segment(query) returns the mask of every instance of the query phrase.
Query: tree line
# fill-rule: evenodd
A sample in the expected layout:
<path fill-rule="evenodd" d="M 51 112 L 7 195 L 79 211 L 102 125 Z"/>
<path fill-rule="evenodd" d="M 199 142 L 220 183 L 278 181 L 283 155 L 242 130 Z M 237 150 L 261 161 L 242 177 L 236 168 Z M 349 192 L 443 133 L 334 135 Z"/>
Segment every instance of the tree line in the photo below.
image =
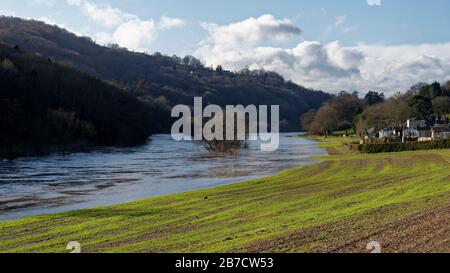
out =
<path fill-rule="evenodd" d="M 430 84 L 421 83 L 414 86 L 404 94 L 398 93 L 390 98 L 386 98 L 383 93 L 372 91 L 368 92 L 363 98 L 359 98 L 358 92 L 351 93 L 345 92 L 340 93 L 324 104 L 317 110 L 310 111 L 301 117 L 301 124 L 310 134 L 327 136 L 334 131 L 343 131 L 351 132 L 361 135 L 365 135 L 371 132 L 377 132 L 387 127 L 403 127 L 405 121 L 409 118 L 425 119 L 433 117 L 447 120 L 450 113 L 450 80 L 443 85 L 437 82 Z"/>

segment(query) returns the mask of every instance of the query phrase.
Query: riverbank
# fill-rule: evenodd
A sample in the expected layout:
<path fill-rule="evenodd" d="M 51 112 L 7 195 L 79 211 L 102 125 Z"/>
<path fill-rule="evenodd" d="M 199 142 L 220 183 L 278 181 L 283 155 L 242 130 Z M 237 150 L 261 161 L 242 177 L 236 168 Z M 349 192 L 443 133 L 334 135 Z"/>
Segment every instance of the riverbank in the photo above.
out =
<path fill-rule="evenodd" d="M 330 138 L 319 144 L 330 151 L 330 155 L 322 157 L 321 163 L 282 172 L 274 176 L 222 187 L 143 200 L 121 205 L 37 217 L 0 223 L 0 252 L 68 252 L 65 248 L 68 241 L 79 241 L 84 252 L 303 252 L 364 252 L 368 242 L 374 240 L 380 242 L 385 252 L 450 252 L 450 209 L 450 150 L 421 151 L 370 155 L 347 152 L 340 138 Z"/>

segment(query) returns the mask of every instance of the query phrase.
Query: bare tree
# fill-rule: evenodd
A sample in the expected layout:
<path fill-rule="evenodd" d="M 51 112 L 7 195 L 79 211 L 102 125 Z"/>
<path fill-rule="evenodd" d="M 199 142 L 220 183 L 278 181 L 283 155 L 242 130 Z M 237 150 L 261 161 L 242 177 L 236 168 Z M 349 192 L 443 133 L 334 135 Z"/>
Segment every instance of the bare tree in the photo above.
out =
<path fill-rule="evenodd" d="M 211 140 L 207 140 L 205 136 L 203 137 L 202 144 L 208 151 L 216 153 L 233 153 L 239 149 L 243 149 L 248 147 L 248 123 L 246 120 L 245 127 L 245 140 L 241 140 L 238 134 L 239 134 L 237 118 L 236 113 L 234 116 L 234 127 L 230 128 L 227 124 L 227 119 L 226 121 L 228 115 L 224 114 L 220 114 L 217 118 L 222 118 L 223 122 L 222 124 L 223 128 L 218 133 L 223 136 L 220 139 L 216 138 Z M 233 130 L 233 135 L 234 135 L 233 139 L 227 139 L 227 134 L 229 130 Z M 214 127 L 214 133 L 218 132 L 218 128 Z"/>

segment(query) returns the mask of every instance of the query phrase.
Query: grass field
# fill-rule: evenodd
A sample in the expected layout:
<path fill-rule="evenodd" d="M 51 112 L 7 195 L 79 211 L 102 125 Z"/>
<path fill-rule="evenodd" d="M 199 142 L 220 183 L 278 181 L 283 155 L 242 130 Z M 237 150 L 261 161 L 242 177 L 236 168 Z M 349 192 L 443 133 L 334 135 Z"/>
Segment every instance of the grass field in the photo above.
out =
<path fill-rule="evenodd" d="M 321 145 L 329 149 L 331 155 L 323 157 L 321 163 L 285 171 L 274 176 L 218 188 L 173 195 L 134 202 L 127 204 L 44 216 L 9 222 L 0 222 L 0 252 L 68 252 L 65 248 L 69 241 L 79 241 L 84 252 L 365 252 L 367 243 L 373 240 L 380 242 L 385 252 L 450 252 L 450 150 L 423 151 L 373 155 L 348 153 L 341 145 L 342 139 L 333 138 L 322 141 Z"/>

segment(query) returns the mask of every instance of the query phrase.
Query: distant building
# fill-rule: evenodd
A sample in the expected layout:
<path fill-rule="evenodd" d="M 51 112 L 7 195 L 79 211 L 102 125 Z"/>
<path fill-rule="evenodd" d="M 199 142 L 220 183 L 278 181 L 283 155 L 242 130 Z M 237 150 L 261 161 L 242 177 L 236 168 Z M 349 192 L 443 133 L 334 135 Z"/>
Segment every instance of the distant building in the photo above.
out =
<path fill-rule="evenodd" d="M 425 120 L 423 119 L 408 119 L 406 122 L 406 128 L 403 132 L 402 140 L 403 142 L 408 141 L 430 141 L 434 139 L 432 129 L 435 126 L 439 124 L 439 119 L 430 118 Z M 436 136 L 440 138 L 440 133 L 436 132 Z"/>
<path fill-rule="evenodd" d="M 432 141 L 432 137 L 431 130 L 428 128 L 421 128 L 423 129 L 418 129 L 419 134 L 418 141 L 421 142 L 428 141 Z"/>
<path fill-rule="evenodd" d="M 412 129 L 408 128 L 408 129 L 403 130 L 402 142 L 413 141 L 418 141 L 419 135 L 419 131 L 416 129 Z"/>
<path fill-rule="evenodd" d="M 408 119 L 406 122 L 406 129 L 396 127 L 392 127 L 386 128 L 378 132 L 378 138 L 386 142 L 399 142 L 420 141 L 420 142 L 436 140 L 450 139 L 450 126 L 446 121 L 433 118 L 424 120 L 420 119 Z M 364 142 L 377 138 L 371 134 L 367 133 L 365 137 L 366 140 Z"/>
<path fill-rule="evenodd" d="M 402 137 L 402 129 L 400 128 L 393 127 L 389 128 L 386 128 L 380 131 L 379 132 L 379 139 L 381 139 L 387 142 L 391 141 L 400 140 Z"/>
<path fill-rule="evenodd" d="M 414 129 L 423 128 L 427 127 L 427 121 L 425 120 L 412 119 L 408 119 L 406 122 L 406 128 L 410 129 Z"/>
<path fill-rule="evenodd" d="M 426 128 L 407 129 L 403 130 L 402 138 L 402 142 L 413 141 L 430 141 L 432 140 L 432 136 L 431 131 L 430 129 L 425 127 Z"/>
<path fill-rule="evenodd" d="M 450 127 L 445 126 L 441 126 L 439 127 L 435 127 L 431 129 L 431 136 L 432 140 L 441 140 L 450 139 Z"/>

